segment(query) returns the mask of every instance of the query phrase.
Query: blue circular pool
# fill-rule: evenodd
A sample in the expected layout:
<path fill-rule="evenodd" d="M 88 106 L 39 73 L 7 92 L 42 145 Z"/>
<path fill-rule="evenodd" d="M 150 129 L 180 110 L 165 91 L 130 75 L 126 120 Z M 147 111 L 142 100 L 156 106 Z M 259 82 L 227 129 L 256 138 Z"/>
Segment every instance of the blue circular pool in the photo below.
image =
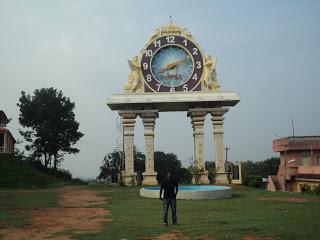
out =
<path fill-rule="evenodd" d="M 225 186 L 202 185 L 201 185 L 188 185 L 184 186 L 179 186 L 179 190 L 178 192 L 177 199 L 212 199 L 231 198 L 231 187 Z M 151 187 L 144 187 L 140 189 L 140 194 L 142 197 L 153 198 L 159 198 L 159 196 L 160 186 L 153 186 Z"/>

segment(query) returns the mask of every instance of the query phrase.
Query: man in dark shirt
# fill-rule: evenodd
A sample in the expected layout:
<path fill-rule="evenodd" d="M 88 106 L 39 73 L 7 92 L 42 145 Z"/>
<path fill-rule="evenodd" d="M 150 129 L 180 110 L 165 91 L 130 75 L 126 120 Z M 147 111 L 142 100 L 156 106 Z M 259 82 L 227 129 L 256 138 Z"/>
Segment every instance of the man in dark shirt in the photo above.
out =
<path fill-rule="evenodd" d="M 165 227 L 166 226 L 168 225 L 168 210 L 169 206 L 171 207 L 172 215 L 172 220 L 173 224 L 177 224 L 176 205 L 176 198 L 178 191 L 178 186 L 177 182 L 173 180 L 170 172 L 168 172 L 166 176 L 166 179 L 162 182 L 160 190 L 160 198 L 163 202 L 163 207 L 164 215 L 163 219 Z M 163 197 L 162 199 L 162 192 L 164 192 Z"/>

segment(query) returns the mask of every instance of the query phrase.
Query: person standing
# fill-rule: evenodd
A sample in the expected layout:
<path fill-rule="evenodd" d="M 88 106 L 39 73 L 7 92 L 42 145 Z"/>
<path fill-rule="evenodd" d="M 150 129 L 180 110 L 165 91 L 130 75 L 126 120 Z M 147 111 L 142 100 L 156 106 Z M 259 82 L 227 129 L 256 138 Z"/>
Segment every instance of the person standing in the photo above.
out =
<path fill-rule="evenodd" d="M 172 221 L 174 225 L 177 224 L 176 202 L 176 198 L 178 191 L 178 184 L 172 177 L 171 172 L 167 171 L 166 179 L 161 183 L 160 194 L 160 198 L 163 202 L 163 222 L 164 226 L 168 226 L 168 210 L 169 206 L 170 206 L 172 214 Z M 163 198 L 162 195 L 162 191 L 163 193 Z"/>

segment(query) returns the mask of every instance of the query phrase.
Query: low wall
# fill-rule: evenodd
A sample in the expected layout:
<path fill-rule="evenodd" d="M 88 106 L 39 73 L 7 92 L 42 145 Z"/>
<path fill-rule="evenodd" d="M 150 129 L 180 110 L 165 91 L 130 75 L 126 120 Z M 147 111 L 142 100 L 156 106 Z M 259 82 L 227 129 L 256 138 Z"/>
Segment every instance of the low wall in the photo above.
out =
<path fill-rule="evenodd" d="M 193 199 L 197 200 L 204 199 L 214 199 L 231 198 L 232 193 L 231 192 L 231 188 L 229 187 L 225 187 L 224 189 L 208 190 L 179 190 L 177 195 L 177 199 L 184 199 L 189 200 Z M 140 196 L 148 198 L 159 198 L 160 191 L 158 190 L 153 190 L 142 188 L 140 190 Z"/>

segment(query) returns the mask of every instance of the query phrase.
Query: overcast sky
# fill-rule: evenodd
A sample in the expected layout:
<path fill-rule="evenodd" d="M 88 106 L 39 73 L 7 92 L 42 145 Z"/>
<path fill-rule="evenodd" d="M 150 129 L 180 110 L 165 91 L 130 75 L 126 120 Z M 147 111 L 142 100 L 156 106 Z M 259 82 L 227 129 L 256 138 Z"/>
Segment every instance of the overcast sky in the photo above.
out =
<path fill-rule="evenodd" d="M 291 135 L 291 118 L 294 118 L 296 135 L 320 135 L 320 67 L 319 63 L 320 49 L 320 1 L 257 1 L 185 1 L 71 1 L 30 1 L 0 0 L 0 108 L 13 120 L 8 126 L 16 138 L 22 140 L 18 132 L 20 126 L 18 120 L 19 110 L 16 104 L 22 90 L 32 94 L 35 89 L 46 87 L 54 87 L 60 90 L 76 104 L 75 112 L 76 120 L 80 122 L 80 131 L 85 134 L 76 146 L 80 149 L 80 154 L 67 156 L 62 166 L 68 169 L 77 177 L 96 177 L 104 155 L 114 149 L 118 135 L 116 128 L 116 113 L 108 109 L 105 103 L 113 93 L 122 93 L 129 71 L 126 59 L 138 54 L 145 44 L 154 29 L 168 22 L 170 14 L 175 23 L 188 28 L 205 52 L 218 58 L 217 73 L 223 90 L 233 90 L 241 96 L 241 102 L 226 114 L 225 127 L 225 145 L 230 146 L 229 159 L 233 161 L 244 160 L 262 160 L 275 155 L 272 151 L 272 138 Z M 191 124 L 184 111 L 176 113 L 161 113 L 156 125 L 155 134 L 155 149 L 177 154 L 180 160 L 186 165 L 193 153 L 193 141 Z M 212 124 L 208 115 L 205 127 L 205 157 L 209 162 L 214 159 Z M 139 149 L 144 150 L 144 140 L 141 120 L 137 119 L 135 142 Z"/>

